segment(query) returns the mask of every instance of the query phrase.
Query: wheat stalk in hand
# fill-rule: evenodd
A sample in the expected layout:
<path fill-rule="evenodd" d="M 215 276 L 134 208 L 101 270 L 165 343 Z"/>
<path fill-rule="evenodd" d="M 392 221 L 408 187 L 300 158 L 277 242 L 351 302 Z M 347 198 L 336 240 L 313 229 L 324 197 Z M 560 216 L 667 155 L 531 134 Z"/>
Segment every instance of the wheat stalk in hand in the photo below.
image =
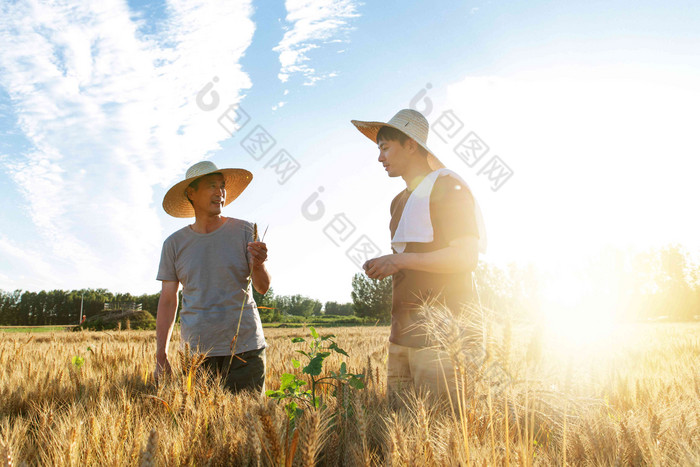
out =
<path fill-rule="evenodd" d="M 242 301 L 236 332 L 231 342 L 231 353 L 232 357 L 235 356 L 235 351 L 237 344 L 237 339 L 239 334 L 241 321 L 244 308 L 246 302 L 245 297 Z M 253 223 L 253 232 L 252 241 L 255 242 L 258 237 L 258 232 L 257 223 Z M 252 282 L 252 269 L 245 289 L 245 293 L 247 294 Z M 264 241 L 265 236 L 268 229 L 269 225 L 265 228 L 261 242 Z M 240 357 L 235 357 L 241 359 Z"/>

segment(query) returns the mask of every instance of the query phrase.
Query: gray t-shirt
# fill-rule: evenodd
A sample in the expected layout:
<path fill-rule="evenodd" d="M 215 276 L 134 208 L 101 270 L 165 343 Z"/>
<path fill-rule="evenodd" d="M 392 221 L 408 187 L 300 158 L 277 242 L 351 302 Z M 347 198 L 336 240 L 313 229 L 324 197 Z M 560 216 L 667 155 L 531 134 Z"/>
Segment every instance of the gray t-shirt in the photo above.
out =
<path fill-rule="evenodd" d="M 227 217 L 225 223 L 215 231 L 207 234 L 196 233 L 188 226 L 177 231 L 166 239 L 163 246 L 157 280 L 178 281 L 183 284 L 183 296 L 180 317 L 183 346 L 187 342 L 191 347 L 212 356 L 231 355 L 231 343 L 236 331 L 243 302 L 243 314 L 235 349 L 235 354 L 266 347 L 262 326 L 249 282 L 250 272 L 247 243 L 253 239 L 253 223 Z"/>

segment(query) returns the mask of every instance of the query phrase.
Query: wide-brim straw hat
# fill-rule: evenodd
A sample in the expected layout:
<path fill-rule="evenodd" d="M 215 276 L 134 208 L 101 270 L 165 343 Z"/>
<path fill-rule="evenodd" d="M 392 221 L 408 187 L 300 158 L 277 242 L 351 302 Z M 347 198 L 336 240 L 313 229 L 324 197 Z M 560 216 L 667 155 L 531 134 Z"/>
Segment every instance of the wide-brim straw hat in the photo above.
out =
<path fill-rule="evenodd" d="M 428 152 L 428 163 L 432 171 L 446 167 L 442 163 L 429 148 L 427 145 L 427 141 L 429 130 L 429 124 L 427 120 L 420 112 L 410 109 L 403 109 L 394 115 L 388 122 L 351 120 L 358 130 L 375 143 L 377 143 L 377 134 L 382 127 L 387 126 L 400 131 L 417 142 L 422 147 Z"/>
<path fill-rule="evenodd" d="M 225 180 L 226 196 L 224 206 L 228 205 L 238 197 L 245 189 L 252 180 L 253 176 L 252 173 L 244 169 L 236 168 L 229 168 L 219 169 L 213 162 L 207 161 L 203 161 L 195 164 L 187 170 L 185 179 L 177 183 L 169 189 L 164 198 L 163 203 L 164 210 L 173 217 L 182 218 L 195 217 L 195 212 L 193 206 L 189 201 L 186 194 L 186 188 L 195 180 L 201 177 L 214 173 L 221 173 Z"/>

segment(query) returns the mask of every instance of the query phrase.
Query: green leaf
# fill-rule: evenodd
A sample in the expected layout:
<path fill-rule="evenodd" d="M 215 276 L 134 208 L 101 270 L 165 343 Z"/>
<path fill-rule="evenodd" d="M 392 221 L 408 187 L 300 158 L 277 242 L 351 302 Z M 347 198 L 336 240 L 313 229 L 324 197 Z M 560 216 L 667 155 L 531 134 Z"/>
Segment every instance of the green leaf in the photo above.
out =
<path fill-rule="evenodd" d="M 294 368 L 299 368 L 301 364 L 300 360 L 292 359 L 292 364 Z"/>
<path fill-rule="evenodd" d="M 336 352 L 344 355 L 349 357 L 349 356 L 342 348 L 338 347 L 336 343 L 334 341 L 329 347 L 329 349 L 336 351 Z"/>
<path fill-rule="evenodd" d="M 294 418 L 300 418 L 303 413 L 303 412 L 302 408 L 298 407 L 297 407 L 295 411 Z"/>
<path fill-rule="evenodd" d="M 322 370 L 323 360 L 330 354 L 325 352 L 317 354 L 309 363 L 306 367 L 303 368 L 303 373 L 308 374 L 312 376 L 316 376 L 320 374 Z"/>
<path fill-rule="evenodd" d="M 363 389 L 364 387 L 364 383 L 359 378 L 353 377 L 351 378 L 350 378 L 348 382 L 352 388 L 356 389 Z"/>
<path fill-rule="evenodd" d="M 313 326 L 310 326 L 309 329 L 314 339 L 319 339 L 319 335 Z"/>
<path fill-rule="evenodd" d="M 296 381 L 297 387 L 294 389 L 296 389 L 296 393 L 299 393 L 299 388 L 302 386 L 308 384 L 303 380 L 297 379 Z"/>
<path fill-rule="evenodd" d="M 300 350 L 296 350 L 296 352 L 301 354 L 307 357 L 307 358 L 311 358 L 311 356 L 305 351 Z"/>
<path fill-rule="evenodd" d="M 347 372 L 346 363 L 344 362 L 341 363 L 340 371 L 340 375 L 345 375 Z"/>
<path fill-rule="evenodd" d="M 301 337 L 296 337 L 291 339 L 292 343 L 306 342 L 305 341 L 305 339 Z"/>
<path fill-rule="evenodd" d="M 84 358 L 83 358 L 79 356 L 73 356 L 71 360 L 72 364 L 78 369 L 82 367 L 85 362 Z"/>
<path fill-rule="evenodd" d="M 288 388 L 296 387 L 295 380 L 296 382 L 296 376 L 292 374 L 287 373 L 283 373 L 281 376 L 280 381 L 280 390 L 284 391 Z"/>
<path fill-rule="evenodd" d="M 285 409 L 289 420 L 292 421 L 295 417 L 297 414 L 298 408 L 298 404 L 295 402 L 291 402 L 285 406 Z"/>

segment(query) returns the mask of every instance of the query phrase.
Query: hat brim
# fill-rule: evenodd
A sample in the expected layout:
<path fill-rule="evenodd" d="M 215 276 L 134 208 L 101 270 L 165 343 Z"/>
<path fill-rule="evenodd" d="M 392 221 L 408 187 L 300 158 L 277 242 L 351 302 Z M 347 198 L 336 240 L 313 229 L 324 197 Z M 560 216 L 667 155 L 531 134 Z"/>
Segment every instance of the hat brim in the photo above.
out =
<path fill-rule="evenodd" d="M 223 206 L 226 206 L 232 202 L 242 193 L 252 180 L 253 176 L 252 173 L 244 169 L 227 168 L 214 170 L 210 172 L 191 177 L 180 182 L 171 187 L 166 194 L 163 201 L 163 208 L 169 215 L 179 218 L 189 218 L 195 216 L 195 212 L 193 207 L 186 195 L 186 189 L 193 181 L 197 179 L 213 173 L 220 173 L 224 176 L 226 191 L 226 199 Z"/>
<path fill-rule="evenodd" d="M 436 170 L 441 168 L 445 168 L 445 165 L 436 157 L 434 152 L 427 147 L 427 145 L 408 134 L 402 129 L 392 124 L 383 122 L 351 120 L 351 123 L 363 134 L 369 139 L 375 143 L 377 143 L 377 135 L 380 129 L 385 126 L 393 128 L 405 134 L 411 138 L 424 149 L 428 152 L 428 162 L 431 169 Z"/>

